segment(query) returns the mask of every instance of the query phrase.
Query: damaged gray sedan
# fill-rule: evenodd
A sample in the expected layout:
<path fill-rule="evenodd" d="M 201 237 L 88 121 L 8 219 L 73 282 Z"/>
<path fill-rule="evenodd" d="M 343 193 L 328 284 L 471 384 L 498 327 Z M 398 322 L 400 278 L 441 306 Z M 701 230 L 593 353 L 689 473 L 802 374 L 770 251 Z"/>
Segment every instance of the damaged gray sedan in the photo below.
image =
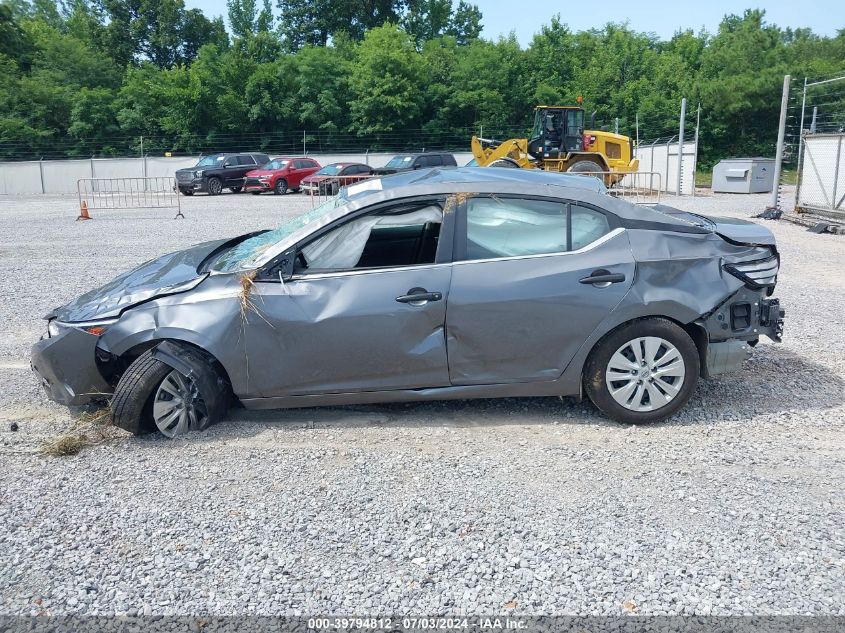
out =
<path fill-rule="evenodd" d="M 359 183 L 319 207 L 272 230 L 200 245 L 150 261 L 47 315 L 47 333 L 33 349 L 32 364 L 52 399 L 72 406 L 110 397 L 114 424 L 134 433 L 157 430 L 170 437 L 215 423 L 235 400 L 250 409 L 518 396 L 586 396 L 609 417 L 627 424 L 652 422 L 668 418 L 686 404 L 698 380 L 738 369 L 762 335 L 779 342 L 784 314 L 773 294 L 780 259 L 770 230 L 739 220 L 711 219 L 665 207 L 636 206 L 608 195 L 596 179 L 523 170 L 428 169 Z"/>

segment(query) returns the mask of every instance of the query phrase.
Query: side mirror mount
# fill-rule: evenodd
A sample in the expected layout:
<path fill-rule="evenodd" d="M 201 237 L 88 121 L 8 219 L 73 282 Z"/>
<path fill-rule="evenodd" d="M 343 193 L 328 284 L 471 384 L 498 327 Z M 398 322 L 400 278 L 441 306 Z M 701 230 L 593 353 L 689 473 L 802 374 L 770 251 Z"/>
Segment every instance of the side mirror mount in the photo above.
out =
<path fill-rule="evenodd" d="M 292 247 L 275 258 L 259 271 L 258 278 L 265 281 L 275 281 L 284 283 L 290 280 L 293 274 L 297 253 L 296 248 Z"/>

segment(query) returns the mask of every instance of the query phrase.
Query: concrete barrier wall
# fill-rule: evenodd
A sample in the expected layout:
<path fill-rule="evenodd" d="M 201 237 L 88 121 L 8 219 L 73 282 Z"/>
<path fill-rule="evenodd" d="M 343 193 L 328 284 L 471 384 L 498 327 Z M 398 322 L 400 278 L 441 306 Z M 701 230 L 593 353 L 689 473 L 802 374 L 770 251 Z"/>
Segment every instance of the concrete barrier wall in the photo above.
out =
<path fill-rule="evenodd" d="M 0 194 L 19 194 L 42 193 L 40 169 L 38 163 L 5 163 L 0 170 Z"/>
<path fill-rule="evenodd" d="M 121 158 L 31 161 L 21 162 L 0 162 L 0 195 L 21 195 L 43 193 L 76 193 L 78 179 L 93 178 L 172 177 L 177 169 L 195 165 L 199 157 L 147 157 L 143 158 Z M 339 162 L 360 162 L 376 167 L 384 166 L 396 153 L 316 154 L 307 154 L 323 165 Z M 453 153 L 459 165 L 463 165 L 473 157 L 469 152 Z"/>

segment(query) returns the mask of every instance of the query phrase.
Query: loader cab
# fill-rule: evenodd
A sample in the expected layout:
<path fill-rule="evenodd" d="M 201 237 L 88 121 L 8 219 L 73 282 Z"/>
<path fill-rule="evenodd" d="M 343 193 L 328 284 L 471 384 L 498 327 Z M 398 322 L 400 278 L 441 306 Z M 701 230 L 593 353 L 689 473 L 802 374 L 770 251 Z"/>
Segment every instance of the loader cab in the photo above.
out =
<path fill-rule="evenodd" d="M 564 158 L 570 153 L 583 151 L 584 121 L 584 109 L 577 106 L 538 106 L 535 110 L 534 124 L 528 146 L 528 153 L 537 160 Z"/>

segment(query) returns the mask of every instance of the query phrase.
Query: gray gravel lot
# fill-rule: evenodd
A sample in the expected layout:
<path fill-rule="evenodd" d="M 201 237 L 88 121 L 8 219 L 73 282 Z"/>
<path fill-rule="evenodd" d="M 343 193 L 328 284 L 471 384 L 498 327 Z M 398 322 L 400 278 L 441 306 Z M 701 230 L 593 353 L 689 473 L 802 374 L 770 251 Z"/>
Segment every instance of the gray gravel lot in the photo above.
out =
<path fill-rule="evenodd" d="M 227 196 L 182 198 L 186 220 L 173 221 L 169 211 L 99 212 L 91 222 L 75 223 L 75 197 L 0 198 L 0 610 L 0 614 L 312 614 L 316 613 L 717 614 L 845 614 L 845 362 L 845 237 L 814 235 L 787 223 L 771 223 L 784 258 L 778 294 L 788 312 L 784 344 L 761 343 L 743 373 L 700 385 L 689 407 L 670 421 L 650 427 L 625 427 L 605 420 L 588 404 L 554 399 L 494 400 L 258 412 L 235 409 L 222 424 L 175 441 L 111 432 L 109 440 L 67 458 L 40 456 L 33 451 L 74 424 L 70 411 L 47 401 L 28 367 L 28 348 L 43 332 L 43 313 L 148 258 L 200 241 L 270 226 L 309 206 L 306 197 Z M 720 196 L 669 201 L 684 209 L 746 218 L 765 207 L 768 196 Z"/>

